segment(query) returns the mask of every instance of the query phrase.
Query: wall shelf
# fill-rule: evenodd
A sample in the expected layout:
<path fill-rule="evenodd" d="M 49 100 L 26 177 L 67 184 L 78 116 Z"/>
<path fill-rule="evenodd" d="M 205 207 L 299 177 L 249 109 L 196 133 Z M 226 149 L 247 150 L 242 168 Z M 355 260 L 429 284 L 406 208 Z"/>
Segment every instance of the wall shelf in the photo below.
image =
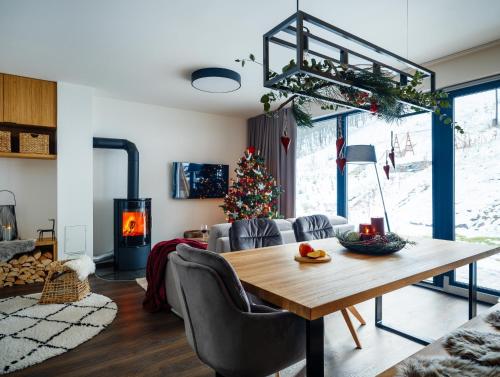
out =
<path fill-rule="evenodd" d="M 56 160 L 57 156 L 54 154 L 45 155 L 43 154 L 23 153 L 9 152 L 0 152 L 0 158 L 19 158 L 30 159 L 51 160 Z"/>

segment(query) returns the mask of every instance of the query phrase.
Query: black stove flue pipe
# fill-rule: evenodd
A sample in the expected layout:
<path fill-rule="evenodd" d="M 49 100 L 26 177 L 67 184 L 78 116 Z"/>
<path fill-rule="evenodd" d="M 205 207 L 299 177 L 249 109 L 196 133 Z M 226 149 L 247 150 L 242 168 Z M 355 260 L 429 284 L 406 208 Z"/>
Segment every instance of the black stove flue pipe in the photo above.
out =
<path fill-rule="evenodd" d="M 104 138 L 94 137 L 93 140 L 93 148 L 108 149 L 121 149 L 126 151 L 128 155 L 127 186 L 127 199 L 139 199 L 139 153 L 135 144 L 125 139 Z"/>

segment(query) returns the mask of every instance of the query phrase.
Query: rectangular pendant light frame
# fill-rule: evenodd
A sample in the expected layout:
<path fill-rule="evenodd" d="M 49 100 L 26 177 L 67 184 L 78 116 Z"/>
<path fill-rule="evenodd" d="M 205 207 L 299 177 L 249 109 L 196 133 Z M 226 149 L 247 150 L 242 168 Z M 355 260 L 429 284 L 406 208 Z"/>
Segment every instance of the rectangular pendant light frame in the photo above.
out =
<path fill-rule="evenodd" d="M 369 105 L 358 105 L 316 93 L 306 93 L 302 91 L 293 91 L 281 82 L 287 78 L 300 74 L 319 79 L 324 81 L 324 87 L 332 85 L 350 87 L 363 92 L 371 93 L 370 89 L 338 77 L 334 77 L 312 69 L 304 64 L 304 57 L 306 53 L 324 60 L 328 60 L 339 65 L 344 65 L 355 71 L 363 71 L 364 69 L 349 63 L 349 57 L 352 56 L 366 61 L 374 73 L 383 69 L 400 80 L 391 80 L 394 84 L 404 86 L 413 78 L 412 70 L 420 72 L 424 78 L 430 78 L 428 91 L 435 92 L 435 72 L 396 54 L 304 12 L 299 11 L 283 21 L 263 35 L 263 71 L 264 87 L 275 90 L 284 91 L 332 103 L 340 106 L 370 112 Z M 270 44 L 294 50 L 295 54 L 296 65 L 284 72 L 271 77 L 270 64 Z M 371 50 L 381 57 L 390 58 L 404 67 L 398 68 L 383 62 L 379 59 L 372 58 L 354 48 L 348 48 L 317 35 L 304 28 L 305 23 L 312 25 L 354 43 L 356 47 Z M 419 113 L 432 111 L 432 109 L 404 100 L 397 101 L 405 105 L 408 111 L 403 116 L 407 116 Z M 307 52 L 304 45 L 306 40 L 310 45 L 314 44 L 340 51 L 337 56 L 330 56 L 307 47 Z M 295 43 L 276 37 L 281 31 L 295 37 Z"/>

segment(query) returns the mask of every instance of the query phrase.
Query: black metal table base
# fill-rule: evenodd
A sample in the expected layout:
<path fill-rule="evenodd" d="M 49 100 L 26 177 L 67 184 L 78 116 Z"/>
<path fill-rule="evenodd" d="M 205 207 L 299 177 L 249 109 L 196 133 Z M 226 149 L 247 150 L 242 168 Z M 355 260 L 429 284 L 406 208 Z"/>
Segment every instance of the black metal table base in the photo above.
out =
<path fill-rule="evenodd" d="M 324 377 L 324 319 L 322 317 L 315 320 L 306 320 L 306 376 L 311 377 Z"/>
<path fill-rule="evenodd" d="M 433 340 L 413 335 L 383 323 L 382 316 L 382 296 L 375 298 L 375 326 L 384 330 L 395 334 L 412 341 L 425 346 L 431 343 Z M 469 275 L 468 314 L 468 318 L 471 319 L 477 315 L 477 263 L 475 262 L 469 264 Z"/>

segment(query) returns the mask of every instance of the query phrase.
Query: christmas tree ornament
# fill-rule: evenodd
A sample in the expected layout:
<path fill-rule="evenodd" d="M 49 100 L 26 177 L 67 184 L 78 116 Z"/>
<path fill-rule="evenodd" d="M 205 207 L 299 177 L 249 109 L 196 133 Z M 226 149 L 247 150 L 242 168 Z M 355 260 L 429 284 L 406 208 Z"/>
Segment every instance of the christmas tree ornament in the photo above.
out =
<path fill-rule="evenodd" d="M 391 131 L 391 152 L 389 154 L 389 158 L 393 167 L 394 169 L 395 167 L 395 155 L 394 150 L 395 152 L 393 137 L 393 131 Z"/>
<path fill-rule="evenodd" d="M 372 99 L 371 102 L 370 107 L 370 111 L 374 116 L 378 111 L 378 105 L 376 101 L 377 100 Z"/>

